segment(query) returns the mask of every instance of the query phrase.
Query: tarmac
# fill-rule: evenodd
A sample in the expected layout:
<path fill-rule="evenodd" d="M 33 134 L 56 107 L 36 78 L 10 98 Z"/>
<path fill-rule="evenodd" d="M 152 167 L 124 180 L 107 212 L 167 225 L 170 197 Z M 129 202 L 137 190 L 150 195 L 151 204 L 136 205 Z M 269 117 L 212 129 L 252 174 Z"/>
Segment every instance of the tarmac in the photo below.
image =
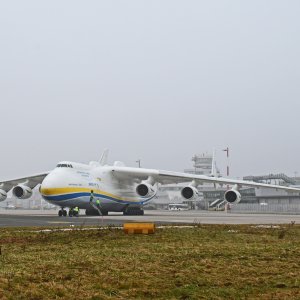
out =
<path fill-rule="evenodd" d="M 92 226 L 113 225 L 117 226 L 127 222 L 152 222 L 158 224 L 257 224 L 267 225 L 274 224 L 287 224 L 292 223 L 300 224 L 300 215 L 276 214 L 251 214 L 231 213 L 222 211 L 218 212 L 204 211 L 175 211 L 153 210 L 145 210 L 145 216 L 124 216 L 120 213 L 111 213 L 107 216 L 85 216 L 83 210 L 79 217 L 58 217 L 56 210 L 0 210 L 0 227 L 44 227 L 79 226 Z"/>

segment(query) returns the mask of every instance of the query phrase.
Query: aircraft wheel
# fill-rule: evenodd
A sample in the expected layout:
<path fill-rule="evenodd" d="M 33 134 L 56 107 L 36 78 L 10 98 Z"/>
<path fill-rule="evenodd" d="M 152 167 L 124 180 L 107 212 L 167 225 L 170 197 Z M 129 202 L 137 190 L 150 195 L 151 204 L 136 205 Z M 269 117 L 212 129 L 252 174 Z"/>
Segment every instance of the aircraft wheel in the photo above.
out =
<path fill-rule="evenodd" d="M 61 210 L 58 211 L 58 216 L 61 217 L 63 216 L 63 211 Z"/>
<path fill-rule="evenodd" d="M 72 209 L 70 209 L 68 215 L 70 216 L 68 217 L 73 217 L 74 213 Z"/>
<path fill-rule="evenodd" d="M 65 218 L 67 215 L 67 211 L 65 210 L 64 209 L 62 213 Z"/>

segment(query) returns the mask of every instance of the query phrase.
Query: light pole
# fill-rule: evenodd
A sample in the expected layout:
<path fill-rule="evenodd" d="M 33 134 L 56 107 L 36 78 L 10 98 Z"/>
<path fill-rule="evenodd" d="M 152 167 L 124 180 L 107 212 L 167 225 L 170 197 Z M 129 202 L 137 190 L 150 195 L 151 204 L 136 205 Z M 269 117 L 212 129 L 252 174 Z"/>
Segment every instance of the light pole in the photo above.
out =
<path fill-rule="evenodd" d="M 139 159 L 135 162 L 138 163 L 138 167 L 141 168 L 141 159 Z"/>
<path fill-rule="evenodd" d="M 224 152 L 226 152 L 227 160 L 227 167 L 226 174 L 228 178 L 229 176 L 229 147 L 225 148 L 227 149 L 223 149 Z M 227 183 L 227 190 L 229 190 L 229 186 Z"/>
<path fill-rule="evenodd" d="M 227 158 L 227 170 L 226 173 L 228 178 L 229 176 L 229 147 L 228 147 L 222 151 L 226 152 Z"/>
<path fill-rule="evenodd" d="M 223 149 L 224 152 L 226 152 L 227 160 L 227 167 L 226 174 L 228 178 L 229 176 L 229 147 L 225 148 L 227 149 Z M 225 206 L 225 211 L 228 212 L 228 203 L 226 203 Z M 227 185 L 227 190 L 229 190 L 229 185 Z"/>

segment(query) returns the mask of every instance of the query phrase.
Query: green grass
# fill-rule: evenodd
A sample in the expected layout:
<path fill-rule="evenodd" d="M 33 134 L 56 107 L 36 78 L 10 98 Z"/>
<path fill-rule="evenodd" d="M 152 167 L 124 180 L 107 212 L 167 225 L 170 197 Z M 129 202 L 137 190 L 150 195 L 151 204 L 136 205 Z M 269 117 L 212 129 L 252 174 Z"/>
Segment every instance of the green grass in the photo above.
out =
<path fill-rule="evenodd" d="M 122 230 L 112 228 L 87 231 L 77 230 L 64 232 L 56 231 L 47 233 L 16 229 L 0 229 L 0 299 L 208 299 L 300 299 L 300 226 L 285 225 L 278 228 L 257 228 L 252 226 L 206 225 L 195 225 L 194 228 L 178 229 L 180 228 L 158 229 L 154 235 L 125 235 Z"/>

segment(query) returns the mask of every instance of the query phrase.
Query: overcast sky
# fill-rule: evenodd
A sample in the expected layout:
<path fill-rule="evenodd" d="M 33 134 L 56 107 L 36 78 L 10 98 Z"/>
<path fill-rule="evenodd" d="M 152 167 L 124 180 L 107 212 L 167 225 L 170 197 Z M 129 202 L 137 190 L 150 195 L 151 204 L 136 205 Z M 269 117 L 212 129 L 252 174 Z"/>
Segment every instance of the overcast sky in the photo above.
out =
<path fill-rule="evenodd" d="M 140 158 L 144 167 L 181 171 L 193 164 L 190 160 L 193 154 L 211 151 L 215 146 L 221 171 L 225 172 L 226 161 L 223 149 L 229 146 L 231 151 L 230 163 L 232 176 L 255 175 L 277 172 L 283 172 L 291 175 L 300 170 L 300 6 L 300 1 L 223 1 L 130 0 L 124 1 L 101 0 L 77 1 L 72 0 L 28 1 L 1 0 L 0 5 L 0 93 L 1 113 L 0 120 L 1 136 L 0 179 L 7 179 L 51 169 L 61 160 L 86 162 L 99 159 L 103 148 L 111 148 L 110 161 L 121 160 L 131 166 L 136 166 L 135 161 Z"/>

